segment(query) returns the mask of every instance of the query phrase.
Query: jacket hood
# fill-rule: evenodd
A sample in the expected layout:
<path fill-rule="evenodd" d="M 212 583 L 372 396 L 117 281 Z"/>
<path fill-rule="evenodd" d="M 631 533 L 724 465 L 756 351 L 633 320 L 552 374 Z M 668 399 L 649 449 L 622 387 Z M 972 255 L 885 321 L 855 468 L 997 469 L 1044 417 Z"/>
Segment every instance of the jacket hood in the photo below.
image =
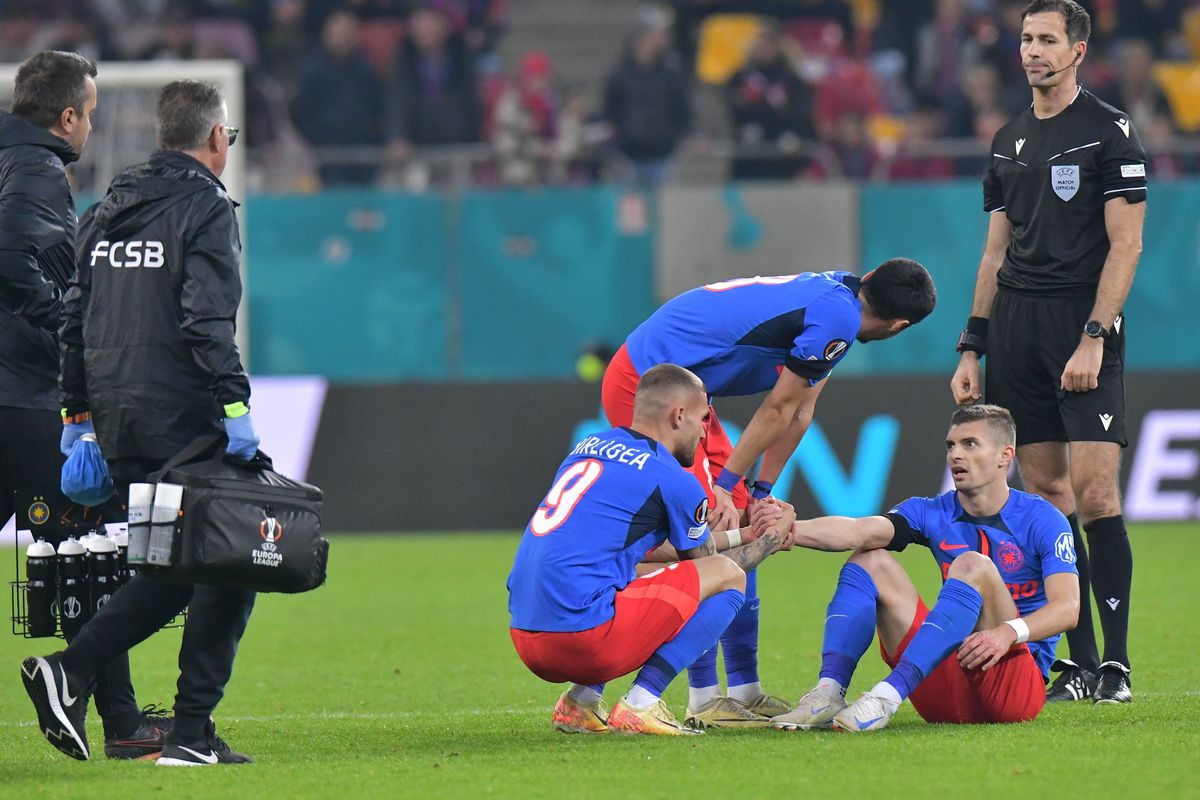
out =
<path fill-rule="evenodd" d="M 79 155 L 67 141 L 32 123 L 7 111 L 0 110 L 0 149 L 21 145 L 32 145 L 46 148 L 59 157 L 65 165 L 78 160 Z"/>
<path fill-rule="evenodd" d="M 136 232 L 177 203 L 197 193 L 216 188 L 223 193 L 225 188 L 218 178 L 199 161 L 179 151 L 160 151 L 153 154 L 148 162 L 130 167 L 114 178 L 96 212 L 97 224 L 110 235 L 119 237 L 124 233 Z"/>

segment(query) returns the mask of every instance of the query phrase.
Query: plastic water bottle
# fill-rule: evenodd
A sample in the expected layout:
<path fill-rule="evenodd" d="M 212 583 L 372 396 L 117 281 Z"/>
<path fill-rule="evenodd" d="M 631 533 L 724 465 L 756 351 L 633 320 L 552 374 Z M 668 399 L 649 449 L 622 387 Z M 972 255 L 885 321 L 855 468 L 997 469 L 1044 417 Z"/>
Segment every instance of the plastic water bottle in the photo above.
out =
<path fill-rule="evenodd" d="M 28 547 L 26 566 L 26 603 L 29 635 L 36 637 L 44 637 L 53 636 L 57 629 L 54 606 L 57 590 L 57 566 L 54 546 L 42 539 L 38 539 Z"/>
<path fill-rule="evenodd" d="M 107 535 L 96 535 L 90 539 L 87 546 L 90 574 L 91 610 L 93 614 L 99 611 L 119 586 L 118 579 L 118 561 L 117 546 Z"/>
<path fill-rule="evenodd" d="M 91 607 L 88 574 L 88 565 L 86 549 L 76 538 L 72 537 L 61 542 L 58 548 L 58 564 L 60 577 L 59 598 L 60 625 L 64 636 L 70 641 L 90 616 Z"/>
<path fill-rule="evenodd" d="M 107 526 L 109 535 L 117 550 L 117 572 L 118 584 L 122 586 L 129 582 L 133 574 L 127 563 L 127 554 L 129 538 L 126 523 L 111 523 Z"/>
<path fill-rule="evenodd" d="M 132 483 L 129 490 L 128 515 L 128 549 L 126 555 L 127 563 L 134 566 L 145 564 L 148 550 L 152 510 L 156 485 L 148 483 Z"/>
<path fill-rule="evenodd" d="M 181 485 L 159 482 L 156 487 L 151 517 L 151 526 L 146 563 L 157 566 L 170 566 L 172 562 L 172 548 L 174 540 L 176 522 L 178 518 L 182 501 L 183 489 Z"/>

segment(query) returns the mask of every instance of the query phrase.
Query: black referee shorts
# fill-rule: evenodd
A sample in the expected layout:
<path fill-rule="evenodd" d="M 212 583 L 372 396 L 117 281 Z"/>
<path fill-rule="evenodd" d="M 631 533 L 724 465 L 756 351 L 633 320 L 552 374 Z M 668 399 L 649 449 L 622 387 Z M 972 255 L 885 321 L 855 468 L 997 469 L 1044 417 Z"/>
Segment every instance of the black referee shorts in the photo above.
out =
<path fill-rule="evenodd" d="M 986 358 L 985 401 L 1008 408 L 1017 424 L 1017 445 L 1051 441 L 1102 441 L 1126 445 L 1124 374 L 1126 324 L 1122 314 L 1104 345 L 1098 388 L 1087 392 L 1066 392 L 1060 387 L 1063 369 L 1077 348 L 1094 303 L 1090 298 L 1034 297 L 999 290 L 990 317 Z"/>

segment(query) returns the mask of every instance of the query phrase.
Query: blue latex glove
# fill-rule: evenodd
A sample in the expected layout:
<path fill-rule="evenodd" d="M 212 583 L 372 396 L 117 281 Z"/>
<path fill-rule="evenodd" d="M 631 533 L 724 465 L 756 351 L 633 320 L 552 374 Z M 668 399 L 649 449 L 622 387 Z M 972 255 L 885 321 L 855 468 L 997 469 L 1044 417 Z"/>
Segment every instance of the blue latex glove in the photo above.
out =
<path fill-rule="evenodd" d="M 73 422 L 64 424 L 63 431 L 60 440 L 60 450 L 64 456 L 70 457 L 76 442 L 85 434 L 90 434 L 95 435 L 93 423 L 90 419 L 84 422 Z"/>
<path fill-rule="evenodd" d="M 254 430 L 249 413 L 249 409 L 241 402 L 225 406 L 226 416 L 224 425 L 228 441 L 226 449 L 226 453 L 240 460 L 249 461 L 256 455 L 260 439 Z"/>
<path fill-rule="evenodd" d="M 94 507 L 100 505 L 111 498 L 114 492 L 114 485 L 107 466 L 94 435 L 87 435 L 77 440 L 62 468 L 60 486 L 63 494 L 73 501 L 87 507 Z"/>

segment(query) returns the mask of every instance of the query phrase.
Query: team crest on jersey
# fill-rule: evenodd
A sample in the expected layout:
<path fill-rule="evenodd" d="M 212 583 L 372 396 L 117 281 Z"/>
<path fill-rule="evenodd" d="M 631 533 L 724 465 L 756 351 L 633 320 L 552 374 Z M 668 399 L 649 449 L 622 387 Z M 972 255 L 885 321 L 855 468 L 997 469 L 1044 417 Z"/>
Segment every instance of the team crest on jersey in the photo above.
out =
<path fill-rule="evenodd" d="M 1058 197 L 1065 202 L 1071 200 L 1077 192 L 1080 186 L 1080 170 L 1078 165 L 1061 165 L 1051 169 L 1051 181 L 1053 190 Z"/>
<path fill-rule="evenodd" d="M 1011 542 L 1004 542 L 998 550 L 997 555 L 998 561 L 1002 570 L 1007 573 L 1014 573 L 1020 570 L 1024 564 L 1024 558 L 1023 553 L 1017 545 Z"/>
<path fill-rule="evenodd" d="M 1073 539 L 1073 534 L 1069 531 L 1060 534 L 1057 539 L 1055 545 L 1055 555 L 1061 560 L 1067 563 L 1076 563 L 1076 556 Z"/>
<path fill-rule="evenodd" d="M 40 526 L 44 524 L 50 519 L 50 511 L 49 507 L 43 500 L 39 498 L 28 509 L 27 516 L 31 524 Z"/>
<path fill-rule="evenodd" d="M 842 355 L 847 349 L 849 345 L 847 341 L 843 339 L 835 339 L 828 342 L 824 349 L 824 360 L 831 361 Z"/>

